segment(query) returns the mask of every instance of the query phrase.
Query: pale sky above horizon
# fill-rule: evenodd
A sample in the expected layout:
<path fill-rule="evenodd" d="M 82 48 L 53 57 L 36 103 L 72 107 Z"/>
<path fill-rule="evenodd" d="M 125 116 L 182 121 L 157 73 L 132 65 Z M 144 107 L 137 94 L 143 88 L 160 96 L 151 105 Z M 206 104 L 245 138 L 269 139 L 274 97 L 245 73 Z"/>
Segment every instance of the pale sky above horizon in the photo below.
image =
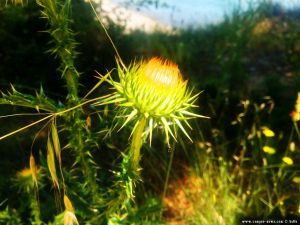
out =
<path fill-rule="evenodd" d="M 250 1 L 252 4 L 260 1 L 258 0 L 158 0 L 160 7 L 156 8 L 154 5 L 150 6 L 143 7 L 138 7 L 139 12 L 161 21 L 172 26 L 203 25 L 207 24 L 220 22 L 223 18 L 225 14 L 229 14 L 236 8 L 240 6 L 244 9 L 246 9 Z M 273 2 L 279 3 L 286 7 L 293 7 L 300 6 L 300 0 L 273 0 Z M 121 4 L 129 0 L 113 0 L 113 2 L 121 3 Z M 134 10 L 137 10 L 136 6 L 131 8 Z M 164 4 L 168 5 L 168 7 L 163 7 Z M 136 2 L 137 0 L 133 1 Z"/>

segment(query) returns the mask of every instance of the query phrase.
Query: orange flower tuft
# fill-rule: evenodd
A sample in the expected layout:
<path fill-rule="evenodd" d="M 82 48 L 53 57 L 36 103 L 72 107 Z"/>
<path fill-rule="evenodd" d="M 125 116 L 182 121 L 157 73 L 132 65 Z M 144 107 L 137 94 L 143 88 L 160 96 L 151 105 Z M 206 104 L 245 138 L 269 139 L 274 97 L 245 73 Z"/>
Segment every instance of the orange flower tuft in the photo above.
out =
<path fill-rule="evenodd" d="M 173 88 L 177 86 L 179 84 L 183 82 L 182 76 L 178 67 L 175 63 L 172 62 L 167 60 L 163 60 L 159 58 L 155 57 L 148 61 L 148 63 L 144 64 L 141 70 L 142 70 L 141 77 L 144 81 L 152 83 L 148 85 L 160 86 L 158 87 L 169 88 Z"/>

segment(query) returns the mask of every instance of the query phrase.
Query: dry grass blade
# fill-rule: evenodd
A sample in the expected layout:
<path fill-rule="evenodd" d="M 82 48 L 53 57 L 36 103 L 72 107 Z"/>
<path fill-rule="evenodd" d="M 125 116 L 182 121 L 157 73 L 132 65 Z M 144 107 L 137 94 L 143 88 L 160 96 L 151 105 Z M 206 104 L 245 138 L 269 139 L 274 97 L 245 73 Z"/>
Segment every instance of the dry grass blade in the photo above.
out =
<path fill-rule="evenodd" d="M 55 162 L 54 153 L 53 144 L 52 146 L 51 140 L 48 135 L 47 148 L 47 161 L 48 167 L 50 172 L 54 187 L 57 187 L 55 188 L 59 189 L 58 176 L 57 178 Z"/>
<path fill-rule="evenodd" d="M 38 187 L 37 174 L 37 168 L 34 157 L 31 153 L 30 158 L 30 169 L 32 177 L 33 182 L 35 187 Z"/>
<path fill-rule="evenodd" d="M 56 126 L 56 122 L 55 119 L 52 123 L 51 128 L 51 133 L 53 145 L 55 154 L 58 160 L 60 165 L 61 165 L 61 151 L 59 138 L 58 133 Z"/>
<path fill-rule="evenodd" d="M 64 203 L 66 210 L 64 216 L 64 225 L 75 225 L 73 224 L 79 225 L 79 223 L 75 215 L 73 206 L 69 198 L 65 195 L 64 196 Z"/>
<path fill-rule="evenodd" d="M 64 216 L 64 225 L 79 225 L 79 223 L 74 213 L 66 210 Z"/>
<path fill-rule="evenodd" d="M 65 195 L 64 196 L 64 204 L 67 211 L 75 212 L 74 211 L 74 209 L 72 204 L 68 197 Z"/>
<path fill-rule="evenodd" d="M 42 122 L 43 121 L 48 119 L 52 117 L 54 115 L 51 115 L 53 114 L 49 115 L 41 119 L 29 124 L 18 129 L 6 134 L 2 136 L 0 136 L 0 140 L 4 139 L 15 134 L 24 130 L 33 126 Z"/>
<path fill-rule="evenodd" d="M 54 118 L 51 125 L 51 134 L 53 146 L 55 155 L 58 161 L 59 165 L 60 172 L 62 180 L 63 185 L 65 185 L 64 182 L 64 178 L 62 170 L 61 150 L 59 138 L 58 133 L 56 122 L 56 117 L 54 117 Z"/>

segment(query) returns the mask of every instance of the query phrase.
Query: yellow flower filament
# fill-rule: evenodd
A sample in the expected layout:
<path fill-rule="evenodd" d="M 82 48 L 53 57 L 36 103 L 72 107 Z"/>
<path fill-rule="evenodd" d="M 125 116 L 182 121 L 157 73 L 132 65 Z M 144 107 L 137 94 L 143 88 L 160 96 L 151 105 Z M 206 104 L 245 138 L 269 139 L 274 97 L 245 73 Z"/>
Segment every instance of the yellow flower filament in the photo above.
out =
<path fill-rule="evenodd" d="M 159 91 L 163 91 L 166 89 L 176 88 L 177 84 L 183 83 L 182 77 L 179 70 L 177 65 L 167 60 L 163 61 L 161 59 L 157 58 L 152 58 L 151 60 L 142 67 L 141 80 L 142 78 L 147 85 L 148 82 L 148 85 L 158 89 L 164 89 Z"/>
<path fill-rule="evenodd" d="M 18 175 L 22 177 L 27 177 L 32 175 L 31 170 L 29 168 L 26 168 L 22 169 L 22 170 L 18 172 Z"/>
<path fill-rule="evenodd" d="M 182 106 L 185 101 L 186 85 L 187 82 L 183 81 L 183 79 L 179 69 L 177 65 L 167 60 L 163 60 L 158 58 L 153 58 L 146 62 L 141 64 L 136 73 L 129 75 L 129 86 L 127 86 L 127 91 L 129 99 L 133 102 L 135 106 L 138 110 L 146 115 L 148 114 L 159 117 L 163 115 L 168 115 L 172 113 Z"/>

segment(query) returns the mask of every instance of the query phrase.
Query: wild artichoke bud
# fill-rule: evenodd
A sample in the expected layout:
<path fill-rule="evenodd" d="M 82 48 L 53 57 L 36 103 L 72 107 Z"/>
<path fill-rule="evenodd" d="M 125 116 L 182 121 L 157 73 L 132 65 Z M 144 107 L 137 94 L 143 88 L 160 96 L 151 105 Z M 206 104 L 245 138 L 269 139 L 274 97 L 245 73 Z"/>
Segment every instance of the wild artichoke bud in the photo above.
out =
<path fill-rule="evenodd" d="M 169 134 L 176 140 L 175 124 L 179 127 L 190 140 L 191 140 L 182 124 L 182 121 L 190 127 L 187 120 L 196 117 L 205 117 L 188 111 L 191 107 L 195 107 L 194 103 L 199 93 L 192 96 L 192 91 L 187 89 L 187 81 L 184 80 L 177 65 L 171 61 L 158 58 L 153 58 L 145 62 L 134 63 L 128 68 L 122 65 L 118 64 L 118 71 L 120 82 L 116 82 L 112 80 L 108 81 L 114 86 L 116 92 L 102 102 L 95 105 L 99 105 L 113 103 L 118 103 L 119 111 L 119 116 L 127 118 L 121 127 L 124 127 L 129 121 L 135 121 L 134 130 L 142 117 L 147 119 L 151 142 L 153 128 L 161 124 L 166 134 L 166 139 L 169 144 Z"/>
<path fill-rule="evenodd" d="M 177 65 L 169 61 L 156 58 L 153 58 L 145 63 L 143 63 L 138 67 L 136 71 L 130 71 L 125 75 L 126 79 L 124 83 L 125 84 L 124 93 L 127 98 L 140 113 L 144 114 L 146 118 L 150 116 L 155 117 L 169 116 L 181 107 L 185 102 L 186 83 L 183 79 Z"/>

